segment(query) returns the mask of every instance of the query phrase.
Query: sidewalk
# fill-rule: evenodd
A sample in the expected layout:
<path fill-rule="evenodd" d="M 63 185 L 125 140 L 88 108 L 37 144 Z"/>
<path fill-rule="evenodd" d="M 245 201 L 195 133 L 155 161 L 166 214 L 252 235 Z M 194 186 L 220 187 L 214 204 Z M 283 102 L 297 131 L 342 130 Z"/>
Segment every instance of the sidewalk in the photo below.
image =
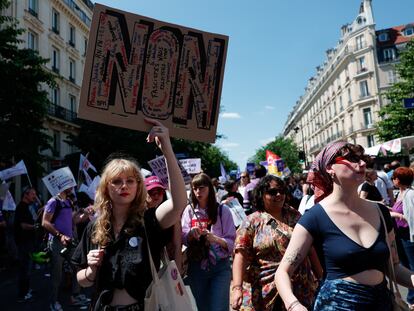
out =
<path fill-rule="evenodd" d="M 31 287 L 33 291 L 33 302 L 17 303 L 17 278 L 18 268 L 16 264 L 5 270 L 0 272 L 0 298 L 1 304 L 0 309 L 9 311 L 30 311 L 35 310 L 44 311 L 49 310 L 49 299 L 51 288 L 51 283 L 50 276 L 44 275 L 49 273 L 49 268 L 42 266 L 40 270 L 32 269 L 31 283 Z M 70 294 L 70 290 L 65 287 L 61 288 L 60 293 L 59 300 L 64 310 L 80 310 L 79 307 L 72 306 L 69 304 Z"/>

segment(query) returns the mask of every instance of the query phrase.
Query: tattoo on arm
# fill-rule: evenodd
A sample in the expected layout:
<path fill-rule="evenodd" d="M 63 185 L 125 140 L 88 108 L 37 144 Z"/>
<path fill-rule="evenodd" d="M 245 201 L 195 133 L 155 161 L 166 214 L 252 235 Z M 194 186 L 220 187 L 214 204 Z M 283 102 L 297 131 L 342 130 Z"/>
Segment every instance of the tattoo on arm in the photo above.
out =
<path fill-rule="evenodd" d="M 287 254 L 285 258 L 285 260 L 295 268 L 301 263 L 302 259 L 300 252 L 300 250 L 299 248 Z"/>

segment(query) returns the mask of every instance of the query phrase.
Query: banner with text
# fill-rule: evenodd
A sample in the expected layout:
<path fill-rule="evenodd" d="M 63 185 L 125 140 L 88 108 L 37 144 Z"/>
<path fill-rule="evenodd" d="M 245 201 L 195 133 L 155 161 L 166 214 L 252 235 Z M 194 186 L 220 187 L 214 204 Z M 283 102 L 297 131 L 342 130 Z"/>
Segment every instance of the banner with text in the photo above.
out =
<path fill-rule="evenodd" d="M 151 168 L 153 172 L 160 180 L 163 185 L 167 188 L 169 188 L 169 184 L 168 173 L 166 164 L 164 156 L 161 156 L 149 161 L 148 162 L 148 163 Z M 187 184 L 191 183 L 191 178 L 184 167 L 183 167 L 179 161 L 177 161 L 184 179 L 185 184 Z"/>
<path fill-rule="evenodd" d="M 51 195 L 54 196 L 58 195 L 59 193 L 72 187 L 76 187 L 76 182 L 72 173 L 68 166 L 63 168 L 59 169 L 42 178 L 42 180 Z"/>
<path fill-rule="evenodd" d="M 189 159 L 184 159 L 178 160 L 187 172 L 189 174 L 197 174 L 201 172 L 201 159 L 199 158 L 193 158 Z"/>
<path fill-rule="evenodd" d="M 144 117 L 158 119 L 169 128 L 172 137 L 208 142 L 215 141 L 228 40 L 227 36 L 202 31 L 168 23 L 107 7 L 99 4 L 95 4 L 93 14 L 80 99 L 79 117 L 98 122 L 147 132 L 150 126 L 142 121 Z"/>

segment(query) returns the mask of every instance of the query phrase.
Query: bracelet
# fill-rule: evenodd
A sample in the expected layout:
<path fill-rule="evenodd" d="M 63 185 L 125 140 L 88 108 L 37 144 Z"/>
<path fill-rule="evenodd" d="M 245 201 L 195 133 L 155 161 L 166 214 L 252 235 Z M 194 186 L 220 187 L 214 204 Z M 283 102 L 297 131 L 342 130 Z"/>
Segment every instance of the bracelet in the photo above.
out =
<path fill-rule="evenodd" d="M 292 311 L 294 307 L 300 304 L 301 303 L 297 300 L 296 300 L 292 302 L 287 309 L 287 311 Z"/>
<path fill-rule="evenodd" d="M 242 291 L 243 289 L 244 288 L 240 285 L 236 285 L 232 286 L 231 290 L 234 291 L 234 290 L 238 290 Z"/>
<path fill-rule="evenodd" d="M 93 283 L 95 282 L 95 278 L 94 280 L 89 279 L 87 275 L 87 269 L 89 266 L 85 269 L 85 278 L 88 282 Z"/>

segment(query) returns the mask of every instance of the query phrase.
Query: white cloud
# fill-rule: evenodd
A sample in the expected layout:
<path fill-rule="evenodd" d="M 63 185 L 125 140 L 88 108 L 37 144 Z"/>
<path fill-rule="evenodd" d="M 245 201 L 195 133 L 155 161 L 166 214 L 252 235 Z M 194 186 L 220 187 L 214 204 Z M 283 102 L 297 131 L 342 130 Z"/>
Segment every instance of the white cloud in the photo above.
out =
<path fill-rule="evenodd" d="M 259 140 L 260 144 L 263 145 L 263 146 L 272 141 L 276 138 L 272 137 L 268 137 L 270 138 L 267 138 Z"/>
<path fill-rule="evenodd" d="M 273 106 L 267 105 L 266 104 L 265 109 L 269 110 L 273 110 L 276 108 Z"/>
<path fill-rule="evenodd" d="M 220 114 L 221 119 L 222 118 L 231 119 L 240 119 L 241 117 L 239 113 L 235 112 L 224 112 Z"/>

